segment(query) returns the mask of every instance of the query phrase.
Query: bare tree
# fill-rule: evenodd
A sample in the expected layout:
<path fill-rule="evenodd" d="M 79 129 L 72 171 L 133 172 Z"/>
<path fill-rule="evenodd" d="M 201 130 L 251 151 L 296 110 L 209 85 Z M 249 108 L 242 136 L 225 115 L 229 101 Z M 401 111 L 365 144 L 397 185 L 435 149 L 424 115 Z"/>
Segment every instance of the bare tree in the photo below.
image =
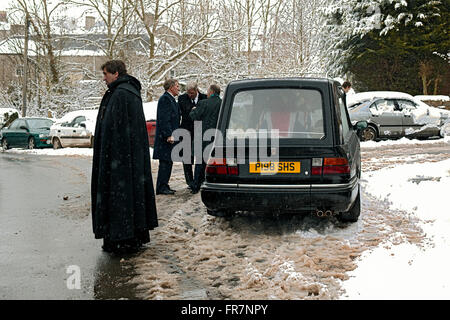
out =
<path fill-rule="evenodd" d="M 133 13 L 133 11 L 128 1 L 126 0 L 66 0 L 70 4 L 86 9 L 86 11 L 93 11 L 99 18 L 101 23 L 90 31 L 86 29 L 86 34 L 96 32 L 97 34 L 104 32 L 106 39 L 89 39 L 87 36 L 84 40 L 86 44 L 95 45 L 110 59 L 114 59 L 121 55 L 121 46 L 125 41 L 125 30 Z"/>

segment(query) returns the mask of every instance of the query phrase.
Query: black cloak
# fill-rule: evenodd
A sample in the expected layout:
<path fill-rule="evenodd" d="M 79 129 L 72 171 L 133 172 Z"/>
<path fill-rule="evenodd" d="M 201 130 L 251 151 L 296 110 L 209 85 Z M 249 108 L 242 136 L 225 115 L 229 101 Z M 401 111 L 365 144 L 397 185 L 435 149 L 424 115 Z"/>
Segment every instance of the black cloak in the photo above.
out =
<path fill-rule="evenodd" d="M 137 79 L 128 75 L 120 77 L 110 85 L 102 100 L 97 119 L 94 140 L 94 147 L 91 188 L 93 231 L 97 239 L 103 238 L 113 241 L 118 241 L 132 239 L 138 239 L 143 243 L 150 242 L 148 231 L 158 226 L 154 191 L 152 177 L 148 137 L 140 92 L 141 86 Z"/>

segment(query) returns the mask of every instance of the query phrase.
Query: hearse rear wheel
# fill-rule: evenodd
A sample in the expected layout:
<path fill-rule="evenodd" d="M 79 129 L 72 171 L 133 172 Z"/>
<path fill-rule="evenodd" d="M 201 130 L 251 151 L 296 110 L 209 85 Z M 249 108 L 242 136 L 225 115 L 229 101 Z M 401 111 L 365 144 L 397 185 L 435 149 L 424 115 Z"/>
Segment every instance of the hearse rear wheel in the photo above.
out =
<path fill-rule="evenodd" d="M 340 213 L 337 217 L 339 221 L 344 222 L 357 222 L 358 219 L 360 215 L 361 203 L 360 198 L 361 190 L 360 192 L 360 187 L 357 188 L 359 188 L 357 197 L 352 207 L 348 212 L 344 212 Z"/>

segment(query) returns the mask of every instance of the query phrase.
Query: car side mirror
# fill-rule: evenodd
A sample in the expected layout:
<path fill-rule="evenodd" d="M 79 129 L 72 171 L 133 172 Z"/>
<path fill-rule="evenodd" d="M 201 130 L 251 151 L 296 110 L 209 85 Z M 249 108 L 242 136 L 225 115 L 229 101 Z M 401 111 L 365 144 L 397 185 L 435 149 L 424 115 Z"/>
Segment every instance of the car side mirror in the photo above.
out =
<path fill-rule="evenodd" d="M 20 126 L 20 129 L 27 130 L 25 131 L 29 132 L 29 129 L 25 126 Z"/>
<path fill-rule="evenodd" d="M 79 126 L 85 128 L 86 130 L 86 124 L 84 123 L 79 123 Z"/>
<path fill-rule="evenodd" d="M 367 121 L 359 121 L 353 126 L 354 130 L 362 130 L 368 127 L 368 125 Z"/>

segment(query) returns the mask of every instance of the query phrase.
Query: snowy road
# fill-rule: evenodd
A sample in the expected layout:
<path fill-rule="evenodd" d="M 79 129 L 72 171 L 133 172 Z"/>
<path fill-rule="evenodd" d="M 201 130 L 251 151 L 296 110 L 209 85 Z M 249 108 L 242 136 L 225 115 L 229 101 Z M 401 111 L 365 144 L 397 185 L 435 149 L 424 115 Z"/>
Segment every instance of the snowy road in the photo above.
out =
<path fill-rule="evenodd" d="M 356 224 L 344 224 L 334 220 L 324 220 L 308 216 L 304 217 L 294 216 L 263 217 L 247 215 L 238 215 L 229 220 L 208 216 L 199 195 L 192 196 L 185 187 L 181 166 L 175 166 L 170 186 L 178 190 L 176 196 L 157 196 L 160 227 L 152 232 L 152 241 L 148 249 L 135 260 L 139 276 L 135 278 L 142 298 L 153 299 L 338 299 L 346 296 L 344 285 L 351 271 L 357 268 L 359 259 L 363 254 L 382 246 L 409 244 L 418 248 L 426 248 L 433 244 L 431 239 L 427 238 L 422 228 L 421 220 L 411 212 L 392 209 L 388 201 L 382 201 L 367 192 L 369 176 L 378 169 L 406 164 L 434 162 L 450 159 L 450 144 L 439 141 L 402 141 L 379 143 L 380 147 L 363 143 L 362 150 L 363 164 L 362 187 L 363 193 L 361 218 Z M 373 298 L 384 299 L 381 293 Z M 154 161 L 153 172 L 157 168 Z M 350 298 L 359 297 L 357 293 Z"/>
<path fill-rule="evenodd" d="M 134 286 L 127 283 L 128 279 L 133 276 L 133 267 L 119 258 L 101 252 L 101 241 L 93 238 L 90 211 L 90 184 L 91 157 L 53 157 L 37 155 L 15 150 L 10 152 L 0 152 L 0 299 L 102 299 L 135 298 Z M 68 266 L 78 266 L 80 271 L 80 288 L 69 288 L 66 281 L 72 273 Z"/>
<path fill-rule="evenodd" d="M 134 265 L 136 274 L 130 284 L 137 286 L 136 296 L 145 299 L 295 299 L 424 298 L 429 296 L 450 299 L 450 279 L 447 272 L 450 262 L 444 252 L 448 252 L 450 241 L 447 230 L 450 224 L 448 217 L 442 214 L 425 215 L 433 205 L 445 213 L 448 209 L 445 192 L 450 186 L 450 144 L 441 140 L 422 141 L 402 139 L 398 141 L 362 143 L 362 209 L 360 221 L 350 224 L 321 218 L 283 215 L 272 217 L 239 214 L 229 219 L 208 216 L 199 195 L 191 195 L 186 187 L 181 165 L 175 163 L 170 186 L 178 191 L 175 196 L 156 196 L 160 226 L 151 232 L 151 242 L 143 252 L 127 261 Z M 91 160 L 88 150 L 76 156 L 77 150 L 57 150 L 52 156 L 44 159 L 56 159 L 56 155 L 69 155 L 68 159 L 86 164 Z M 90 237 L 90 221 L 85 209 L 84 225 L 85 239 Z M 404 285 L 415 275 L 423 287 L 409 287 Z M 425 278 L 423 273 L 430 269 L 434 264 L 435 276 Z M 428 199 L 428 204 L 422 200 L 410 201 L 408 195 L 420 199 L 420 192 Z M 153 180 L 156 181 L 157 161 L 152 161 Z M 31 152 L 10 150 L 5 154 L 26 153 Z M 83 207 L 89 202 L 88 198 L 78 204 Z M 102 256 L 97 243 L 95 255 Z M 84 185 L 85 193 L 90 186 Z M 403 291 L 396 287 L 403 286 Z"/>

